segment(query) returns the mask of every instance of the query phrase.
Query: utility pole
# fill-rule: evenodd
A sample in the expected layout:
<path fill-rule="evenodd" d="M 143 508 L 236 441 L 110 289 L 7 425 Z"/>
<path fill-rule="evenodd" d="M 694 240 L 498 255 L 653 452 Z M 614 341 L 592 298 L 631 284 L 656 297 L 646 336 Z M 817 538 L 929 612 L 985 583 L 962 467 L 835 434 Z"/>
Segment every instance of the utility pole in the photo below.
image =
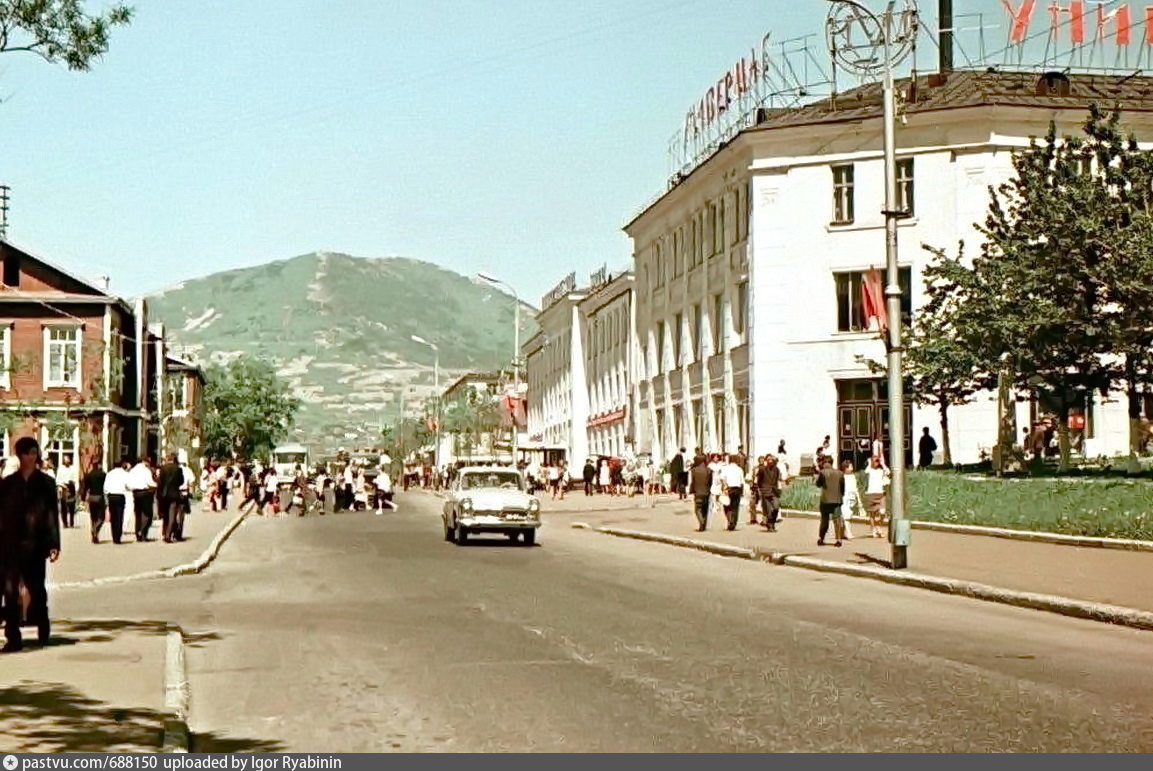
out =
<path fill-rule="evenodd" d="M 886 283 L 884 290 L 888 325 L 887 350 L 889 463 L 891 480 L 888 497 L 890 520 L 891 565 L 893 569 L 907 569 L 910 526 L 906 513 L 906 475 L 903 352 L 900 279 L 898 255 L 898 221 L 908 215 L 899 208 L 896 172 L 896 98 L 893 69 L 896 62 L 908 55 L 915 41 L 918 23 L 915 2 L 904 0 L 902 11 L 894 12 L 898 0 L 889 0 L 884 13 L 878 16 L 856 0 L 830 0 L 832 5 L 826 25 L 833 63 L 864 77 L 875 77 L 879 66 L 882 81 L 883 113 L 884 218 L 885 222 Z M 894 22 L 900 20 L 900 29 L 894 29 Z"/>
<path fill-rule="evenodd" d="M 476 277 L 479 282 L 508 291 L 514 297 L 514 355 L 512 360 L 514 383 L 514 395 L 517 400 L 521 400 L 520 387 L 520 310 L 521 302 L 518 294 L 514 287 L 503 281 L 485 273 L 478 273 Z M 511 437 L 510 444 L 514 469 L 518 467 L 518 439 L 519 429 L 515 412 L 511 417 Z"/>

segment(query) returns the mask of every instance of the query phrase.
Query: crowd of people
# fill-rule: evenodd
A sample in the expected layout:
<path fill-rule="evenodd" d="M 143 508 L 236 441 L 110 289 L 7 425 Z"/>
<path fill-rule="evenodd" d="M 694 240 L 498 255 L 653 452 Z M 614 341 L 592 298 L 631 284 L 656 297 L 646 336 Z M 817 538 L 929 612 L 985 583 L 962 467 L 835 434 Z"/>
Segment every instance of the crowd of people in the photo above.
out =
<path fill-rule="evenodd" d="M 375 510 L 378 515 L 397 508 L 394 501 L 391 475 L 388 470 L 391 460 L 382 455 L 381 465 L 375 467 L 355 461 L 307 469 L 297 463 L 288 474 L 281 473 L 273 466 L 260 463 L 208 462 L 201 475 L 204 510 L 228 510 L 229 500 L 240 501 L 238 509 L 267 517 L 321 515 L 345 511 Z"/>

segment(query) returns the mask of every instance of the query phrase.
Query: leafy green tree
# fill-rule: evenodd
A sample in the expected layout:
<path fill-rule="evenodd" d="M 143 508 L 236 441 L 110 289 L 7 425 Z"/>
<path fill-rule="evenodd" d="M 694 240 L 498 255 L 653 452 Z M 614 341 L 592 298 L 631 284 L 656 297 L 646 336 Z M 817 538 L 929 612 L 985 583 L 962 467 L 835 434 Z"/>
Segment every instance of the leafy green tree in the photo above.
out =
<path fill-rule="evenodd" d="M 490 395 L 468 387 L 459 392 L 442 407 L 442 430 L 456 437 L 457 451 L 471 457 L 472 451 L 482 444 L 485 437 L 494 435 L 501 429 L 501 421 L 497 401 Z"/>
<path fill-rule="evenodd" d="M 88 71 L 94 62 L 108 50 L 110 34 L 113 28 L 130 24 L 134 11 L 129 5 L 117 4 L 97 15 L 85 12 L 83 0 L 2 0 L 0 4 L 0 53 L 13 52 L 31 52 L 50 62 L 62 62 L 71 70 Z"/>
<path fill-rule="evenodd" d="M 382 439 L 385 449 L 394 460 L 394 463 L 401 462 L 409 455 L 428 445 L 433 439 L 434 435 L 424 420 L 412 418 L 402 418 L 396 423 L 382 430 Z"/>
<path fill-rule="evenodd" d="M 301 403 L 290 393 L 287 383 L 278 376 L 270 363 L 261 359 L 241 358 L 224 365 L 215 365 L 206 369 L 204 390 L 205 418 L 204 430 L 206 456 L 221 458 L 235 456 L 249 459 L 268 453 L 287 436 L 295 421 Z"/>

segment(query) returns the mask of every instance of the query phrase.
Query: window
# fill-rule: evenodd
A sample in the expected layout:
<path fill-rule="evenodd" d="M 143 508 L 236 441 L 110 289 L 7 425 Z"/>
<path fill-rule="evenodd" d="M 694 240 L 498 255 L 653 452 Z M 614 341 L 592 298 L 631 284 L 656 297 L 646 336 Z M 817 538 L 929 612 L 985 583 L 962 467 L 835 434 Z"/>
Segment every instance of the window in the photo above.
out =
<path fill-rule="evenodd" d="M 45 387 L 80 388 L 80 358 L 81 330 L 77 327 L 54 327 L 45 328 Z"/>
<path fill-rule="evenodd" d="M 703 360 L 704 356 L 703 343 L 703 325 L 704 321 L 701 307 L 699 304 L 693 306 L 693 348 L 695 360 L 698 361 Z"/>
<path fill-rule="evenodd" d="M 677 313 L 674 318 L 673 335 L 673 345 L 674 367 L 680 367 L 683 362 L 682 358 L 683 326 L 684 321 L 682 313 Z"/>
<path fill-rule="evenodd" d="M 862 285 L 866 271 L 835 273 L 838 310 L 838 331 L 845 332 L 868 331 L 862 303 Z M 901 305 L 903 318 L 907 321 L 911 315 L 911 268 L 901 268 L 899 280 L 902 291 Z M 881 279 L 883 284 L 885 279 L 882 271 Z"/>
<path fill-rule="evenodd" d="M 850 165 L 832 166 L 833 178 L 833 224 L 851 224 L 854 220 L 854 166 Z"/>
<path fill-rule="evenodd" d="M 705 207 L 704 214 L 704 234 L 703 238 L 704 242 L 704 255 L 708 257 L 712 257 L 715 234 L 715 208 L 711 203 Z"/>
<path fill-rule="evenodd" d="M 722 352 L 727 336 L 725 332 L 724 305 L 724 298 L 723 294 L 716 294 L 713 298 L 712 323 L 713 342 L 713 353 L 717 354 Z"/>
<path fill-rule="evenodd" d="M 725 247 L 725 220 L 726 196 L 722 196 L 719 200 L 716 210 L 716 215 L 717 219 L 716 226 L 716 233 L 714 247 L 714 253 L 721 253 Z"/>
<path fill-rule="evenodd" d="M 15 288 L 20 286 L 20 257 L 16 254 L 10 251 L 3 257 L 3 286 Z"/>
<path fill-rule="evenodd" d="M 674 264 L 673 277 L 680 276 L 683 272 L 683 255 L 682 232 L 679 230 L 674 233 L 673 240 L 673 256 Z"/>
<path fill-rule="evenodd" d="M 42 445 L 44 449 L 43 457 L 50 460 L 55 468 L 60 468 L 64 457 L 70 457 L 74 466 L 78 464 L 77 450 L 79 427 L 73 424 L 61 424 L 43 427 Z"/>
<path fill-rule="evenodd" d="M 172 372 L 168 378 L 167 383 L 169 394 L 169 411 L 173 412 L 185 410 L 187 406 L 186 381 L 185 375 L 181 372 Z"/>
<path fill-rule="evenodd" d="M 748 286 L 748 282 L 743 282 L 737 285 L 737 302 L 735 324 L 737 332 L 741 334 L 745 333 L 748 321 L 749 301 Z"/>
<path fill-rule="evenodd" d="M 666 323 L 662 321 L 657 324 L 657 372 L 660 373 L 664 372 L 666 368 L 666 359 L 665 355 L 666 345 Z"/>
<path fill-rule="evenodd" d="M 910 158 L 898 161 L 896 166 L 897 178 L 897 209 L 909 216 L 914 215 L 914 160 Z"/>
<path fill-rule="evenodd" d="M 653 245 L 653 267 L 655 274 L 655 287 L 663 286 L 664 282 L 664 270 L 662 260 L 662 250 L 660 242 Z"/>
<path fill-rule="evenodd" d="M 700 228 L 699 217 L 694 217 L 691 226 L 690 259 L 690 265 L 694 267 L 700 264 Z"/>
<path fill-rule="evenodd" d="M 10 439 L 9 429 L 0 430 L 0 466 L 2 466 L 2 461 L 8 458 L 9 455 Z"/>
<path fill-rule="evenodd" d="M 726 412 L 725 413 L 726 398 L 724 395 L 715 395 L 712 397 L 715 425 L 715 437 L 718 449 L 725 452 L 728 448 L 727 439 Z"/>
<path fill-rule="evenodd" d="M 745 236 L 745 224 L 743 214 L 744 210 L 743 199 L 745 192 L 742 186 L 738 186 L 735 190 L 734 197 L 734 215 L 735 219 L 732 243 L 733 246 L 737 245 Z"/>
<path fill-rule="evenodd" d="M 703 413 L 703 399 L 695 399 L 692 403 L 693 414 L 694 418 L 694 430 L 693 434 L 696 446 L 701 447 L 705 447 L 704 436 L 704 422 L 706 417 Z"/>
<path fill-rule="evenodd" d="M 703 212 L 698 212 L 697 219 L 696 260 L 698 265 L 703 263 L 704 259 L 705 225 L 705 221 Z"/>
<path fill-rule="evenodd" d="M 11 353 L 12 323 L 0 324 L 0 388 L 7 389 L 11 388 Z"/>

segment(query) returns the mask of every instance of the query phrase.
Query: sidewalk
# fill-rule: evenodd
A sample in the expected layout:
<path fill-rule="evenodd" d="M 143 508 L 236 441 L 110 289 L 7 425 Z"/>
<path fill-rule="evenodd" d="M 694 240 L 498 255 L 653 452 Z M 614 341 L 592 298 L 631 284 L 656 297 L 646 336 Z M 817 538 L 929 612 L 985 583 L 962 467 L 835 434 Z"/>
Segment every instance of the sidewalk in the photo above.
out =
<path fill-rule="evenodd" d="M 1135 552 L 1005 540 L 997 538 L 917 530 L 913 532 L 909 552 L 909 571 L 937 577 L 976 582 L 1011 590 L 1037 593 L 1153 611 L 1153 594 L 1147 590 L 1153 582 L 1153 553 Z M 840 547 L 817 547 L 818 520 L 794 515 L 781 522 L 775 534 L 747 524 L 747 511 L 742 513 L 738 531 L 723 531 L 723 517 L 711 512 L 708 531 L 698 534 L 690 503 L 675 502 L 642 509 L 634 499 L 632 507 L 606 511 L 578 510 L 578 500 L 562 509 L 550 501 L 542 501 L 546 526 L 567 527 L 580 521 L 592 527 L 607 527 L 683 537 L 701 541 L 859 565 L 888 565 L 890 547 L 886 539 L 857 538 Z M 869 533 L 866 525 L 853 523 L 852 528 L 858 536 Z"/>
<path fill-rule="evenodd" d="M 91 544 L 88 514 L 84 511 L 77 514 L 76 527 L 61 530 L 61 555 L 58 562 L 49 566 L 49 585 L 136 574 L 169 568 L 195 561 L 218 534 L 239 513 L 235 507 L 225 512 L 204 512 L 196 502 L 192 513 L 185 518 L 185 541 L 166 545 L 161 539 L 160 521 L 154 521 L 149 536 L 151 540 L 146 543 L 134 543 L 131 526 L 127 525 L 123 543 L 119 545 L 112 544 L 109 526 L 106 522 L 102 529 L 99 544 Z"/>
<path fill-rule="evenodd" d="M 0 655 L 0 752 L 159 752 L 164 729 L 166 626 L 159 622 L 105 621 L 67 621 L 55 621 L 51 645 L 42 649 L 30 644 L 22 653 Z"/>

